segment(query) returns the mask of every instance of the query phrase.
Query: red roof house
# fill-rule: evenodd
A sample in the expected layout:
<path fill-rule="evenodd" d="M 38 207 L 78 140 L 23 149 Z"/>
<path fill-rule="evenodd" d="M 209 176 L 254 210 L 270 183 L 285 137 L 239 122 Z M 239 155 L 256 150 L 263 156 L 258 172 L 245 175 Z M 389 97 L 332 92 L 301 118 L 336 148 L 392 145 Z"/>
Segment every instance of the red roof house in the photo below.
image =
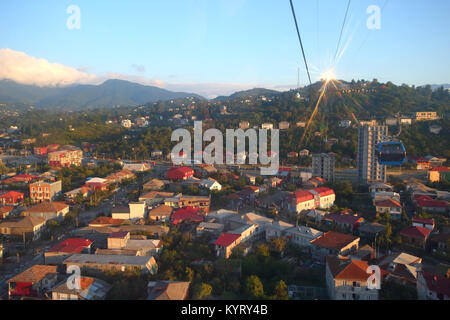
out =
<path fill-rule="evenodd" d="M 241 235 L 239 234 L 223 233 L 214 243 L 216 250 L 217 257 L 218 256 L 220 256 L 225 258 L 226 260 L 231 254 L 233 249 L 239 244 L 241 239 Z"/>
<path fill-rule="evenodd" d="M 194 176 L 194 171 L 192 168 L 184 167 L 179 167 L 177 168 L 173 168 L 168 171 L 167 175 L 169 179 L 174 180 L 185 180 Z"/>
<path fill-rule="evenodd" d="M 114 226 L 118 226 L 122 225 L 125 220 L 121 219 L 114 219 L 110 217 L 106 217 L 102 216 L 97 218 L 96 219 L 89 223 L 89 227 L 99 227 Z"/>
<path fill-rule="evenodd" d="M 171 220 L 173 225 L 176 225 L 183 222 L 199 223 L 203 222 L 204 218 L 203 216 L 198 214 L 200 210 L 199 208 L 189 207 L 185 207 L 175 211 L 172 213 Z"/>
<path fill-rule="evenodd" d="M 433 231 L 435 227 L 435 223 L 434 219 L 427 219 L 414 217 L 412 220 L 413 226 L 416 226 L 426 228 L 432 231 Z"/>
<path fill-rule="evenodd" d="M 421 271 L 418 278 L 418 298 L 421 300 L 450 300 L 450 277 L 446 276 L 437 275 Z"/>
<path fill-rule="evenodd" d="M 446 201 L 432 200 L 422 199 L 416 200 L 417 206 L 423 210 L 434 212 L 446 212 L 448 208 L 448 204 Z"/>
<path fill-rule="evenodd" d="M 4 207 L 0 207 L 0 219 L 3 219 L 7 217 L 14 209 L 14 207 L 8 206 L 2 206 Z"/>
<path fill-rule="evenodd" d="M 354 236 L 331 231 L 325 233 L 321 236 L 311 241 L 313 258 L 317 259 L 324 260 L 326 256 L 331 255 L 342 255 L 344 256 L 358 249 L 359 245 L 360 238 Z"/>
<path fill-rule="evenodd" d="M 403 242 L 415 245 L 421 245 L 419 246 L 425 247 L 428 239 L 431 233 L 429 229 L 421 227 L 415 226 L 411 226 L 402 230 L 400 234 L 401 237 Z"/>
<path fill-rule="evenodd" d="M 92 241 L 88 239 L 75 238 L 71 238 L 63 241 L 57 244 L 45 252 L 48 252 L 53 253 L 58 252 L 69 253 L 73 254 L 80 253 L 87 248 L 90 248 Z"/>
<path fill-rule="evenodd" d="M 57 281 L 57 266 L 39 265 L 35 265 L 12 278 L 8 281 L 8 292 L 10 297 L 36 297 L 40 296 L 55 285 Z"/>
<path fill-rule="evenodd" d="M 45 263 L 54 265 L 61 264 L 65 259 L 74 254 L 86 253 L 90 253 L 91 246 L 93 242 L 89 239 L 75 238 L 69 238 L 57 244 L 48 250 L 44 253 Z"/>
<path fill-rule="evenodd" d="M 349 228 L 352 231 L 358 229 L 359 225 L 365 220 L 361 217 L 356 215 L 346 214 L 330 214 L 324 218 L 327 220 L 331 221 L 340 226 L 345 228 Z"/>
<path fill-rule="evenodd" d="M 17 205 L 24 200 L 24 193 L 19 192 L 15 191 L 10 191 L 0 195 L 0 203 L 4 205 L 9 205 L 13 206 Z"/>

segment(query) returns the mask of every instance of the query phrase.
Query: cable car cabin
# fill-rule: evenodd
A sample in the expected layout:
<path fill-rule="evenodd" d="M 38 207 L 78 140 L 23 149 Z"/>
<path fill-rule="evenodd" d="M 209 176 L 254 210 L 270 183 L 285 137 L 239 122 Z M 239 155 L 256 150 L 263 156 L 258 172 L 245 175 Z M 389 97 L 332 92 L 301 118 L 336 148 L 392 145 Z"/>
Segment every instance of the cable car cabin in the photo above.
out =
<path fill-rule="evenodd" d="M 406 160 L 406 150 L 402 142 L 385 142 L 378 145 L 377 155 L 379 163 L 382 165 L 399 166 L 404 164 Z"/>

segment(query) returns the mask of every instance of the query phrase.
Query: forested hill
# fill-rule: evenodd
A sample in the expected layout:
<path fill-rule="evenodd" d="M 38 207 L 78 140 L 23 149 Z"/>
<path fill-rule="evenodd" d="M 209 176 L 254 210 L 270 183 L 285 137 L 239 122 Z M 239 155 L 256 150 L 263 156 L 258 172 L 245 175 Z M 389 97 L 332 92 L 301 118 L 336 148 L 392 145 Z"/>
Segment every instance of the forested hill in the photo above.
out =
<path fill-rule="evenodd" d="M 72 111 L 77 110 L 92 109 L 102 107 L 125 106 L 134 106 L 162 100 L 168 100 L 180 98 L 194 97 L 202 99 L 202 97 L 191 93 L 173 92 L 153 86 L 146 86 L 122 80 L 109 80 L 100 85 L 77 85 L 66 87 L 40 87 L 29 85 L 24 85 L 6 80 L 0 80 L 0 104 L 27 104 L 32 105 L 38 108 L 70 110 Z"/>
<path fill-rule="evenodd" d="M 317 120 L 352 119 L 352 112 L 360 119 L 382 119 L 399 114 L 408 116 L 418 111 L 437 111 L 442 117 L 450 112 L 450 93 L 446 90 L 440 88 L 433 91 L 431 86 L 421 87 L 413 87 L 405 85 L 398 86 L 390 82 L 386 83 L 380 83 L 375 80 L 370 82 L 362 81 L 345 82 L 341 81 L 334 84 L 329 84 L 324 98 L 318 109 Z M 227 111 L 233 114 L 238 114 L 240 119 L 244 119 L 252 123 L 288 121 L 292 123 L 309 119 L 320 93 L 321 83 L 317 83 L 310 87 L 300 89 L 301 99 L 297 97 L 297 90 L 275 94 L 270 100 L 264 100 L 254 96 L 250 98 L 251 102 L 242 104 L 242 99 L 231 96 L 216 102 L 217 109 L 221 103 L 227 106 Z"/>

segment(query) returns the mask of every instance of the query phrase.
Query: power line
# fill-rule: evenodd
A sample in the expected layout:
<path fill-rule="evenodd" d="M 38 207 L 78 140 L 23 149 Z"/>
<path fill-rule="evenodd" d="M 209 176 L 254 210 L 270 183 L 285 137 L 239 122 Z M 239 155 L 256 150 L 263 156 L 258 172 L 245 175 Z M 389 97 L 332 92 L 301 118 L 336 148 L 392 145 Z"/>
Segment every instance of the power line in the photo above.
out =
<path fill-rule="evenodd" d="M 351 2 L 351 0 L 348 0 L 348 2 L 345 15 L 344 18 L 341 30 L 335 55 L 334 60 L 335 63 L 338 54 L 342 38 L 343 32 L 347 19 L 350 6 Z"/>
<path fill-rule="evenodd" d="M 298 37 L 300 44 L 304 61 L 306 68 L 310 85 L 312 85 L 311 77 L 310 74 L 304 49 L 300 33 L 298 25 L 294 7 L 292 1 L 293 0 L 290 0 L 290 4 L 294 20 Z"/>

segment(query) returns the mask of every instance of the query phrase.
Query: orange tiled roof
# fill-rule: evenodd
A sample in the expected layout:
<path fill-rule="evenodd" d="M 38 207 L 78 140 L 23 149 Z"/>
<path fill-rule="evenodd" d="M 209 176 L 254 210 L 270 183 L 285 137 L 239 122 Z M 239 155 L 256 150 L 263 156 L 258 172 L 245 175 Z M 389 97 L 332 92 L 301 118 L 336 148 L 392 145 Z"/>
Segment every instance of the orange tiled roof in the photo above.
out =
<path fill-rule="evenodd" d="M 37 265 L 35 265 L 30 268 L 10 279 L 9 282 L 28 282 L 35 283 L 39 282 L 47 276 L 47 275 L 52 274 L 56 274 L 57 272 L 57 266 Z"/>
<path fill-rule="evenodd" d="M 63 202 L 43 202 L 41 203 L 36 205 L 24 211 L 27 213 L 32 212 L 59 212 L 69 207 L 70 206 Z"/>
<path fill-rule="evenodd" d="M 359 238 L 355 236 L 339 233 L 338 232 L 330 231 L 331 232 L 327 232 L 321 236 L 311 241 L 311 243 L 320 247 L 340 250 L 341 249 Z"/>

